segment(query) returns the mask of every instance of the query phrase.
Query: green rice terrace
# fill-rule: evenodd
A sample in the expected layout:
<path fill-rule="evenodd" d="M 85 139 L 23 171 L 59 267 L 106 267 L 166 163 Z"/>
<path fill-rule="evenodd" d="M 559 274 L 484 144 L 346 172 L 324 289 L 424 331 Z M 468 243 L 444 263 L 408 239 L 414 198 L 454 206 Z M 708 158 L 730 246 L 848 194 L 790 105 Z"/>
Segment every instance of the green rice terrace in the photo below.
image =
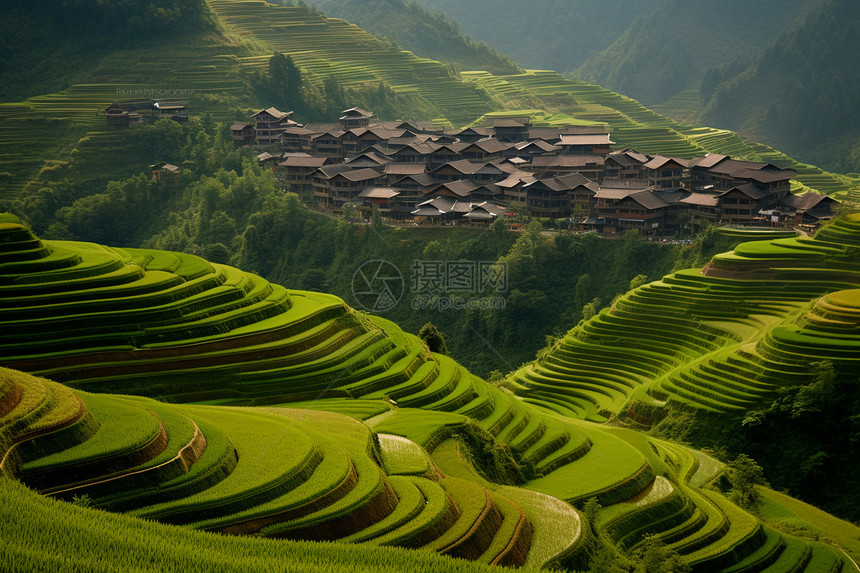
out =
<path fill-rule="evenodd" d="M 729 501 L 716 487 L 724 467 L 705 454 L 631 430 L 593 423 L 643 404 L 679 398 L 709 409 L 730 409 L 763 396 L 809 356 L 835 355 L 837 360 L 857 360 L 859 304 L 856 275 L 860 217 L 849 218 L 811 238 L 747 243 L 713 260 L 703 271 L 677 273 L 632 292 L 570 334 L 548 358 L 514 375 L 515 383 L 493 386 L 388 321 L 352 310 L 335 296 L 286 289 L 241 270 L 179 253 L 40 239 L 10 215 L 0 218 L 0 503 L 1 570 L 71 568 L 134 543 L 141 567 L 171 562 L 171 569 L 216 570 L 347 567 L 353 559 L 365 564 L 355 570 L 395 570 L 400 558 L 422 571 L 484 570 L 486 566 L 586 568 L 601 542 L 630 557 L 649 539 L 660 539 L 696 571 L 838 572 L 855 570 L 847 555 L 833 546 L 780 533 Z M 181 557 L 193 545 L 206 547 L 212 563 Z M 592 497 L 601 505 L 596 514 L 582 511 Z M 675 337 L 658 336 L 653 330 L 670 325 Z M 745 378 L 734 373 L 745 369 L 761 376 Z"/>
<path fill-rule="evenodd" d="M 514 373 L 509 382 L 526 401 L 572 417 L 601 421 L 616 416 L 650 424 L 649 413 L 673 401 L 712 411 L 741 414 L 776 394 L 777 388 L 809 378 L 814 362 L 826 359 L 849 372 L 857 372 L 860 355 L 860 214 L 844 217 L 821 229 L 814 238 L 797 237 L 747 241 L 730 252 L 717 255 L 704 268 L 679 271 L 627 293 L 594 317 L 573 329 L 544 357 Z"/>
<path fill-rule="evenodd" d="M 189 102 L 191 115 L 210 114 L 215 121 L 235 121 L 237 109 L 268 107 L 274 102 L 253 99 L 241 73 L 264 68 L 275 50 L 290 56 L 301 69 L 306 79 L 321 91 L 325 78 L 334 77 L 346 88 L 377 86 L 381 80 L 397 94 L 397 117 L 433 121 L 442 126 L 461 127 L 500 113 L 527 114 L 536 125 L 604 124 L 609 128 L 618 149 L 633 147 L 642 152 L 689 157 L 709 152 L 768 162 L 797 171 L 796 191 L 811 189 L 840 197 L 858 183 L 853 177 L 825 172 L 814 166 L 802 164 L 769 147 L 743 139 L 728 130 L 683 125 L 641 106 L 638 102 L 595 85 L 569 80 L 552 71 L 530 70 L 522 74 L 500 77 L 481 71 L 457 73 L 440 62 L 416 56 L 341 19 L 326 18 L 301 6 L 281 6 L 258 0 L 207 0 L 203 9 L 211 13 L 213 24 L 198 33 L 134 45 L 99 55 L 91 75 L 59 92 L 31 97 L 24 102 L 0 102 L 0 201 L 12 201 L 26 189 L 35 190 L 66 178 L 107 180 L 129 176 L 164 158 L 140 156 L 127 134 L 107 126 L 102 112 L 114 101 L 149 99 Z"/>

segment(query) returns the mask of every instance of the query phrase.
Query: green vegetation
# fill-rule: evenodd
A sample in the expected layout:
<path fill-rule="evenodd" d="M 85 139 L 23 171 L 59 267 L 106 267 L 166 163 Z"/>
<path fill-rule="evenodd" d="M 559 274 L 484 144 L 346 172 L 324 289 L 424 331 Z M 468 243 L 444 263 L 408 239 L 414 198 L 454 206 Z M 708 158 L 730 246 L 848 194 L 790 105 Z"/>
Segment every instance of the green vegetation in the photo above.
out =
<path fill-rule="evenodd" d="M 532 564 L 554 563 L 576 568 L 603 563 L 601 555 L 624 554 L 634 568 L 658 550 L 643 542 L 648 532 L 696 567 L 724 567 L 783 546 L 762 531 L 756 519 L 719 495 L 691 484 L 711 482 L 721 468 L 684 448 L 628 430 L 603 431 L 592 424 L 549 413 L 566 409 L 564 398 L 530 394 L 527 379 L 490 385 L 388 321 L 356 313 L 332 295 L 285 289 L 239 269 L 186 254 L 148 249 L 121 249 L 70 241 L 40 241 L 26 227 L 10 221 L 0 228 L 0 243 L 8 260 L 0 277 L 4 324 L 19 335 L 0 338 L 4 363 L 51 375 L 94 391 L 120 390 L 207 403 L 255 405 L 310 402 L 310 408 L 239 409 L 222 406 L 166 406 L 144 398 L 76 395 L 64 386 L 4 370 L 0 399 L 4 472 L 59 498 L 197 529 L 295 539 L 336 539 L 428 549 L 486 563 L 522 565 L 536 546 Z M 545 504 L 558 519 L 564 502 L 581 506 L 592 497 L 607 509 L 584 511 L 598 544 L 583 543 L 578 516 L 575 529 L 538 525 Z M 774 250 L 820 266 L 823 257 L 846 257 L 836 246 L 797 239 L 773 239 Z M 824 326 L 853 317 L 854 296 L 839 293 L 826 299 L 804 324 Z M 544 248 L 533 229 L 515 243 L 507 262 L 525 274 L 533 263 L 524 255 Z M 767 260 L 768 248 L 738 247 L 732 256 L 716 256 L 710 265 L 736 265 L 738 259 Z M 831 387 L 834 374 L 823 367 L 818 380 L 796 398 L 812 411 L 815 397 Z M 821 545 L 810 549 L 812 567 L 839 564 L 842 559 Z M 625 297 L 580 326 L 603 322 L 596 331 L 616 327 L 611 317 Z M 358 398 L 351 417 L 323 410 L 325 405 Z M 632 258 L 639 240 L 633 234 L 617 245 Z M 851 233 L 851 217 L 829 229 L 830 236 Z M 642 273 L 633 273 L 625 282 L 647 291 Z M 658 368 L 657 351 L 649 351 L 644 368 Z M 560 338 L 544 356 L 545 361 L 564 348 Z M 717 348 L 712 338 L 686 352 Z M 627 335 L 643 332 L 645 325 L 632 321 Z M 667 349 L 668 338 L 652 336 L 651 343 Z M 590 287 L 584 279 L 576 290 L 582 298 Z M 508 388 L 527 395 L 521 401 Z"/>

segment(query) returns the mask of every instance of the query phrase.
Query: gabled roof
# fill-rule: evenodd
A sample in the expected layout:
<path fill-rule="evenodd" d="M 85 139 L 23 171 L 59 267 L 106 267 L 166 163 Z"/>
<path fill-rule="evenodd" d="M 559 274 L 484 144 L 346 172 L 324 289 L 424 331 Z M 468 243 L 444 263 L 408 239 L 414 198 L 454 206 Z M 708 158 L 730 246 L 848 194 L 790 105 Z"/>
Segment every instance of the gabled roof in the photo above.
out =
<path fill-rule="evenodd" d="M 290 156 L 278 164 L 279 166 L 288 167 L 305 167 L 318 168 L 324 166 L 328 159 L 324 157 L 298 156 Z"/>
<path fill-rule="evenodd" d="M 392 161 L 388 158 L 380 155 L 372 151 L 367 151 L 351 157 L 343 162 L 349 164 L 353 164 L 357 162 L 364 162 L 379 165 L 385 165 Z"/>
<path fill-rule="evenodd" d="M 496 185 L 491 183 L 482 184 L 477 186 L 475 190 L 471 191 L 473 195 L 480 191 L 484 191 L 495 196 L 501 194 L 501 189 Z"/>
<path fill-rule="evenodd" d="M 231 131 L 241 131 L 249 128 L 253 128 L 253 125 L 246 123 L 235 123 L 231 125 Z"/>
<path fill-rule="evenodd" d="M 419 211 L 423 208 L 429 208 L 433 209 L 438 213 L 445 213 L 451 211 L 456 201 L 455 199 L 448 197 L 438 196 L 418 204 Z M 414 210 L 413 214 L 421 214 Z"/>
<path fill-rule="evenodd" d="M 541 139 L 549 142 L 558 141 L 563 133 L 567 132 L 562 129 L 554 127 L 530 127 L 528 138 L 531 140 L 536 140 Z"/>
<path fill-rule="evenodd" d="M 691 192 L 690 194 L 683 198 L 678 202 L 690 205 L 710 207 L 717 207 L 719 203 L 719 199 L 717 195 L 710 193 L 703 193 Z"/>
<path fill-rule="evenodd" d="M 719 198 L 735 191 L 737 191 L 753 199 L 757 200 L 767 196 L 769 193 L 752 184 L 748 183 L 743 185 L 737 186 L 725 192 L 718 194 Z"/>
<path fill-rule="evenodd" d="M 288 117 L 292 115 L 294 111 L 284 112 L 279 111 L 276 107 L 271 107 L 260 111 L 252 115 L 252 117 L 256 117 L 264 113 L 266 113 L 270 115 L 276 119 L 283 119 Z"/>
<path fill-rule="evenodd" d="M 421 143 L 411 143 L 404 146 L 389 155 L 399 155 L 409 151 L 423 155 L 427 155 L 436 151 L 441 147 L 440 145 L 427 142 Z"/>
<path fill-rule="evenodd" d="M 453 169 L 457 172 L 464 175 L 487 174 L 494 174 L 498 175 L 504 173 L 500 168 L 492 163 L 476 163 L 464 159 L 447 163 L 430 171 L 431 174 L 437 173 L 447 167 Z"/>
<path fill-rule="evenodd" d="M 619 200 L 636 193 L 640 193 L 649 189 L 648 188 L 620 187 L 607 187 L 601 186 L 595 195 L 596 198 L 601 199 Z"/>
<path fill-rule="evenodd" d="M 729 156 L 715 153 L 707 153 L 706 156 L 694 158 L 691 166 L 708 169 L 729 158 Z"/>
<path fill-rule="evenodd" d="M 429 174 L 425 173 L 419 173 L 421 174 L 409 175 L 405 176 L 395 181 L 394 185 L 396 186 L 401 184 L 405 181 L 410 180 L 415 183 L 419 186 L 424 187 L 430 187 L 436 185 L 437 183 Z"/>
<path fill-rule="evenodd" d="M 591 180 L 579 173 L 570 173 L 572 174 L 559 175 L 557 179 L 572 189 L 581 186 L 586 187 L 596 192 L 599 188 L 599 184 L 596 182 Z"/>
<path fill-rule="evenodd" d="M 782 203 L 787 206 L 793 208 L 797 211 L 809 211 L 818 208 L 826 208 L 826 204 L 832 205 L 839 202 L 831 197 L 813 192 L 808 192 L 803 195 L 794 195 L 790 194 L 782 199 Z"/>
<path fill-rule="evenodd" d="M 669 203 L 664 200 L 651 190 L 644 190 L 630 195 L 626 198 L 636 202 L 648 210 L 653 210 L 668 207 Z"/>
<path fill-rule="evenodd" d="M 539 188 L 544 188 L 557 193 L 563 193 L 569 190 L 569 188 L 556 178 L 552 177 L 553 178 L 544 178 L 523 184 L 523 188 L 527 190 L 531 190 Z"/>
<path fill-rule="evenodd" d="M 775 172 L 784 171 L 773 164 L 764 162 L 754 162 L 731 159 L 727 159 L 708 169 L 710 172 L 719 174 L 728 175 L 732 177 L 740 177 L 741 173 L 749 171 L 756 171 L 765 170 Z"/>
<path fill-rule="evenodd" d="M 391 130 L 378 126 L 372 126 L 365 128 L 354 128 L 349 130 L 349 133 L 353 135 L 358 139 L 365 137 L 372 136 L 384 140 L 389 140 L 395 138 L 403 137 L 408 131 L 400 129 L 396 130 Z"/>
<path fill-rule="evenodd" d="M 498 118 L 493 120 L 493 124 L 494 128 L 523 128 L 529 125 L 530 121 L 528 117 L 522 118 Z"/>
<path fill-rule="evenodd" d="M 691 161 L 686 159 L 657 155 L 643 165 L 644 167 L 652 170 L 661 169 L 673 163 L 680 168 L 686 168 L 690 167 Z"/>
<path fill-rule="evenodd" d="M 336 139 L 341 139 L 346 132 L 342 130 L 338 129 L 333 129 L 323 132 L 318 132 L 311 135 L 310 139 L 315 141 L 315 140 L 325 136 L 330 136 Z"/>
<path fill-rule="evenodd" d="M 732 177 L 736 179 L 749 179 L 761 183 L 770 183 L 780 181 L 787 181 L 797 176 L 796 172 L 789 170 L 781 170 L 777 171 L 771 170 L 757 170 L 749 169 L 736 172 Z"/>
<path fill-rule="evenodd" d="M 373 117 L 373 113 L 369 111 L 362 109 L 358 107 L 354 107 L 340 112 L 345 115 L 340 119 L 343 119 L 349 117 L 357 117 L 368 118 Z"/>
<path fill-rule="evenodd" d="M 625 166 L 630 166 L 643 165 L 649 161 L 651 157 L 634 151 L 630 149 L 626 149 L 607 156 L 607 161 L 611 160 L 620 165 Z"/>
<path fill-rule="evenodd" d="M 394 189 L 387 187 L 368 186 L 364 188 L 358 196 L 360 198 L 383 199 L 390 199 L 400 194 L 400 192 Z"/>
<path fill-rule="evenodd" d="M 472 205 L 472 209 L 464 217 L 481 219 L 494 218 L 500 215 L 506 211 L 506 207 L 489 202 L 483 202 L 476 205 Z"/>
<path fill-rule="evenodd" d="M 298 125 L 290 126 L 283 129 L 282 132 L 284 135 L 303 136 L 309 136 L 315 134 L 316 132 L 312 130 L 302 126 Z"/>
<path fill-rule="evenodd" d="M 547 153 L 557 151 L 561 149 L 561 147 L 547 142 L 541 139 L 519 143 L 515 146 L 518 151 L 528 151 L 531 147 L 542 153 Z"/>
<path fill-rule="evenodd" d="M 450 182 L 440 185 L 427 193 L 431 194 L 436 193 L 443 193 L 447 192 L 459 197 L 467 197 L 473 190 L 477 189 L 477 185 L 473 182 L 469 180 L 458 180 L 456 181 Z"/>
<path fill-rule="evenodd" d="M 509 175 L 506 179 L 495 183 L 498 186 L 502 188 L 509 189 L 521 184 L 537 180 L 533 173 L 517 170 Z"/>
<path fill-rule="evenodd" d="M 272 154 L 268 152 L 265 152 L 261 153 L 256 156 L 259 162 L 261 162 L 266 161 L 272 159 L 279 158 L 282 156 L 279 154 Z"/>
<path fill-rule="evenodd" d="M 398 162 L 396 163 L 386 163 L 384 173 L 391 175 L 414 175 L 426 173 L 426 163 L 406 163 Z"/>
<path fill-rule="evenodd" d="M 353 170 L 350 166 L 342 163 L 336 163 L 338 164 L 324 165 L 312 174 L 315 177 L 322 177 L 326 179 L 330 179 L 343 172 Z"/>
<path fill-rule="evenodd" d="M 492 134 L 492 130 L 488 128 L 483 128 L 479 127 L 475 128 L 467 127 L 460 130 L 453 132 L 453 135 L 459 135 L 463 134 L 472 135 L 478 135 L 484 137 L 488 137 Z"/>
<path fill-rule="evenodd" d="M 342 177 L 352 182 L 364 181 L 374 179 L 380 176 L 379 172 L 370 168 L 363 168 L 361 169 L 349 170 L 341 172 L 333 177 Z"/>
<path fill-rule="evenodd" d="M 462 153 L 471 148 L 476 147 L 487 153 L 498 153 L 509 149 L 516 144 L 502 142 L 496 139 L 484 139 L 476 142 L 463 142 L 449 145 L 449 148 L 457 152 Z"/>

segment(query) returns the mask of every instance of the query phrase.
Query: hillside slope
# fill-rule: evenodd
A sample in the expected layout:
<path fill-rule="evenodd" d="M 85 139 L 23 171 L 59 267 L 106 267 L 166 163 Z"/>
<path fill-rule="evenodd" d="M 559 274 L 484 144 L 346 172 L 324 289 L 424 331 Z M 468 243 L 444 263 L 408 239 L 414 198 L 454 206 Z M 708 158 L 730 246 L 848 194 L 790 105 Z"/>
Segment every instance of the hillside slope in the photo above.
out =
<path fill-rule="evenodd" d="M 703 121 L 738 131 L 758 140 L 765 141 L 790 153 L 804 156 L 828 169 L 847 173 L 860 171 L 860 113 L 855 103 L 860 95 L 860 85 L 856 80 L 860 74 L 860 6 L 849 0 L 830 0 L 821 3 L 796 27 L 779 36 L 747 66 L 737 62 L 726 67 L 737 69 L 736 73 L 715 71 L 705 111 L 701 116 Z"/>
<path fill-rule="evenodd" d="M 417 3 L 400 0 L 350 0 L 345 2 L 329 0 L 313 0 L 308 4 L 316 6 L 329 16 L 343 18 L 378 36 L 390 39 L 416 54 L 456 65 L 460 70 L 486 70 L 492 73 L 514 73 L 521 70 L 510 58 L 503 56 L 486 44 L 477 42 L 461 34 L 456 23 L 447 19 L 439 13 L 430 13 Z"/>
<path fill-rule="evenodd" d="M 607 48 L 592 56 L 575 72 L 578 77 L 625 94 L 649 106 L 662 103 L 700 80 L 705 69 L 739 57 L 757 53 L 801 16 L 809 5 L 809 0 L 793 0 L 786 2 L 768 0 L 752 4 L 738 0 L 723 1 L 718 4 L 677 0 L 662 0 L 638 16 L 623 33 Z"/>
<path fill-rule="evenodd" d="M 730 252 L 717 255 L 703 268 L 678 271 L 627 293 L 589 320 L 579 324 L 542 357 L 512 375 L 512 382 L 526 401 L 575 417 L 619 418 L 650 426 L 666 418 L 665 431 L 703 445 L 750 452 L 767 462 L 773 482 L 792 487 L 808 498 L 856 520 L 860 486 L 856 474 L 837 459 L 841 452 L 853 456 L 857 431 L 849 421 L 855 400 L 860 349 L 858 326 L 860 293 L 860 215 L 854 214 L 835 221 L 812 238 L 792 238 L 745 242 Z M 820 480 L 838 479 L 843 486 L 836 496 L 816 486 Z"/>
<path fill-rule="evenodd" d="M 647 532 L 657 535 L 698 571 L 784 560 L 774 571 L 813 571 L 823 566 L 842 569 L 842 557 L 830 548 L 779 535 L 714 491 L 700 489 L 722 472 L 718 463 L 676 444 L 551 414 L 481 380 L 445 356 L 432 354 L 416 339 L 384 319 L 359 315 L 329 295 L 287 290 L 235 269 L 183 254 L 37 239 L 10 215 L 0 222 L 0 353 L 2 364 L 52 375 L 92 394 L 11 370 L 0 370 L 0 423 L 3 471 L 44 493 L 67 499 L 78 496 L 97 506 L 163 522 L 228 533 L 295 539 L 338 539 L 369 544 L 420 547 L 483 562 L 515 565 L 555 563 L 581 569 L 588 560 L 588 536 L 595 534 L 622 559 L 633 559 Z M 592 515 L 587 534 L 569 504 L 580 506 L 594 496 L 605 509 Z M 197 405 L 167 405 L 146 398 L 105 395 L 105 390 L 164 396 L 175 402 L 206 401 Z M 86 527 L 88 515 L 69 516 L 56 527 Z M 37 565 L 51 559 L 50 553 L 34 551 L 26 558 Z M 30 504 L 39 520 L 42 514 L 27 495 L 17 494 L 18 503 Z M 232 408 L 223 404 L 266 405 L 260 409 Z M 3 533 L 21 547 L 20 534 Z M 151 524 L 148 536 L 166 534 Z M 388 555 L 369 555 L 385 564 Z"/>
<path fill-rule="evenodd" d="M 198 6 L 217 27 L 197 26 L 198 33 L 173 34 L 167 39 L 140 44 L 132 42 L 103 56 L 86 79 L 59 92 L 32 97 L 24 101 L 0 104 L 0 200 L 8 206 L 26 191 L 32 196 L 27 201 L 40 201 L 40 188 L 56 184 L 81 184 L 80 197 L 114 179 L 137 174 L 143 166 L 165 160 L 135 141 L 135 130 L 116 130 L 107 126 L 102 113 L 113 100 L 161 100 L 189 102 L 192 114 L 223 122 L 248 118 L 249 108 L 273 105 L 290 108 L 290 102 L 260 100 L 248 82 L 252 72 L 265 69 L 275 50 L 288 55 L 300 66 L 311 97 L 325 98 L 327 78 L 358 98 L 342 105 L 369 105 L 370 94 L 390 90 L 393 95 L 385 111 L 392 118 L 430 119 L 441 125 L 464 126 L 490 113 L 505 111 L 533 116 L 533 123 L 567 124 L 594 121 L 609 123 L 620 145 L 642 145 L 659 153 L 695 154 L 702 150 L 781 163 L 797 171 L 803 184 L 826 193 L 845 192 L 853 183 L 808 165 L 800 165 L 776 151 L 738 138 L 731 132 L 681 125 L 640 106 L 635 102 L 585 82 L 571 82 L 549 72 L 532 72 L 510 76 L 495 76 L 486 72 L 458 74 L 441 62 L 419 57 L 342 20 L 324 17 L 303 7 L 278 6 L 255 0 L 211 0 Z"/>
<path fill-rule="evenodd" d="M 574 70 L 593 54 L 603 50 L 622 34 L 636 17 L 650 7 L 651 3 L 641 0 L 625 0 L 608 3 L 597 0 L 536 0 L 529 3 L 526 18 L 523 3 L 507 0 L 472 0 L 465 2 L 450 0 L 416 0 L 418 4 L 432 11 L 438 11 L 459 23 L 463 32 L 482 41 L 511 56 L 522 65 L 531 68 L 556 70 L 566 72 Z"/>

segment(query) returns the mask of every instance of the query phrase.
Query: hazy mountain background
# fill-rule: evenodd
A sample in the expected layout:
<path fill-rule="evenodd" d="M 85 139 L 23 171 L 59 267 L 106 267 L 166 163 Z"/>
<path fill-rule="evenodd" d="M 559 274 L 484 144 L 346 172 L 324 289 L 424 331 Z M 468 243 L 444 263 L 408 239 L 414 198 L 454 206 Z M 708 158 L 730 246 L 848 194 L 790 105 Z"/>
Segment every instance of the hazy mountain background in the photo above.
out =
<path fill-rule="evenodd" d="M 860 80 L 860 50 L 857 45 L 860 22 L 860 3 L 853 0 L 717 0 L 619 0 L 611 2 L 596 0 L 540 0 L 526 4 L 509 0 L 415 0 L 428 10 L 441 12 L 459 23 L 461 31 L 496 48 L 526 68 L 550 68 L 622 93 L 678 120 L 732 129 L 828 169 L 847 173 L 860 171 L 860 133 L 856 103 Z"/>

